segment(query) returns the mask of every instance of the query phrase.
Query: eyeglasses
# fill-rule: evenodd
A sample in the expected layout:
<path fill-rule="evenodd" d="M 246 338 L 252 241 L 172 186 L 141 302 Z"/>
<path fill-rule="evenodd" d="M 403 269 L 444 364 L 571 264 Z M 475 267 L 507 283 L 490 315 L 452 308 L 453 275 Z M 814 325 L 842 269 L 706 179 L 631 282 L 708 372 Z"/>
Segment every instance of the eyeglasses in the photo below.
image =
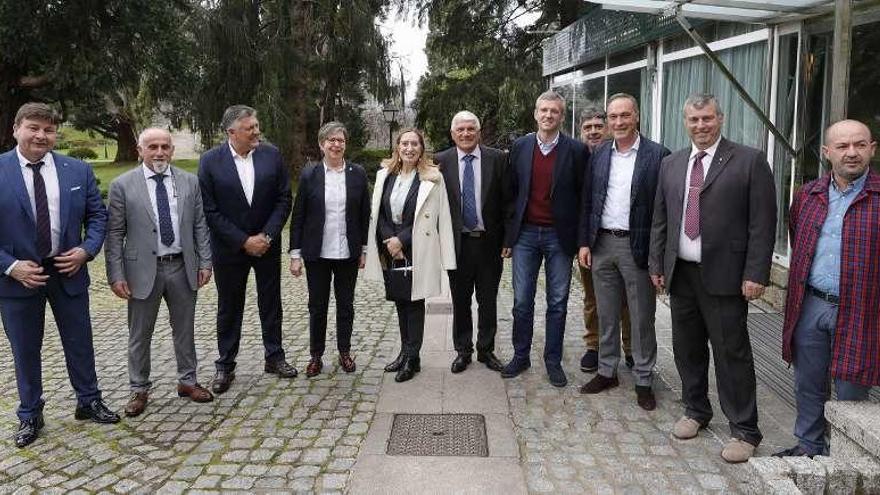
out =
<path fill-rule="evenodd" d="M 343 144 L 347 143 L 345 138 L 340 138 L 332 137 L 334 138 L 329 138 L 325 141 L 331 144 Z"/>

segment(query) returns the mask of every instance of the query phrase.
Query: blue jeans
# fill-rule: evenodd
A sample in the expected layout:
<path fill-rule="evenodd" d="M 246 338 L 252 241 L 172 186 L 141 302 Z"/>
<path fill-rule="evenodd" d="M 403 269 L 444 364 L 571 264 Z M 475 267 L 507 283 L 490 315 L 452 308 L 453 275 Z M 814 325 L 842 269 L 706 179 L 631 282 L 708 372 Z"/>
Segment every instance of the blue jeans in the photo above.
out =
<path fill-rule="evenodd" d="M 833 340 L 839 307 L 807 293 L 804 298 L 800 316 L 795 331 L 793 341 L 797 411 L 794 433 L 803 449 L 814 455 L 827 454 L 828 446 L 825 437 L 826 424 L 824 416 L 824 404 L 829 395 L 828 384 L 828 372 L 833 350 Z M 862 401 L 867 399 L 871 387 L 836 379 L 835 384 L 838 400 L 851 401 Z"/>
<path fill-rule="evenodd" d="M 545 261 L 546 319 L 546 329 L 544 359 L 546 367 L 560 367 L 562 353 L 573 257 L 563 251 L 554 228 L 523 225 L 518 239 L 513 248 L 513 281 L 514 297 L 512 338 L 515 353 L 514 360 L 529 362 L 534 323 L 534 308 L 538 274 L 542 261 Z"/>

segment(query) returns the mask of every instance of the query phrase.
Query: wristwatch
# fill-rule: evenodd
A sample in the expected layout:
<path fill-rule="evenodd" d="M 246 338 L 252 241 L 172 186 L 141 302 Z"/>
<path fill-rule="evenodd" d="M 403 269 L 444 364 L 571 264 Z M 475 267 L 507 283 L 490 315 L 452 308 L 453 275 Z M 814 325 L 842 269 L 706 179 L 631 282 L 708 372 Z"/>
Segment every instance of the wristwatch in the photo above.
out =
<path fill-rule="evenodd" d="M 273 240 L 271 236 L 267 233 L 263 232 L 263 234 L 266 238 L 267 239 L 269 244 L 271 245 Z"/>

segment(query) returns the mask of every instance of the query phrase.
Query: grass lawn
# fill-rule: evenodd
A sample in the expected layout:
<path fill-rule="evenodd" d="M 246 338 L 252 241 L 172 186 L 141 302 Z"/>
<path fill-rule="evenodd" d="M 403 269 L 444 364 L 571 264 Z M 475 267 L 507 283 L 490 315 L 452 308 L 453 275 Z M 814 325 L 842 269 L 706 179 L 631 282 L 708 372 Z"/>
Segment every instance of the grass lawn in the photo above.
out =
<path fill-rule="evenodd" d="M 102 196 L 106 198 L 110 184 L 116 177 L 138 165 L 139 164 L 134 162 L 124 163 L 116 163 L 101 161 L 92 161 L 91 164 L 94 172 L 99 182 L 99 186 Z M 190 172 L 196 175 L 198 167 L 198 159 L 187 159 L 185 160 L 174 160 L 173 165 Z"/>

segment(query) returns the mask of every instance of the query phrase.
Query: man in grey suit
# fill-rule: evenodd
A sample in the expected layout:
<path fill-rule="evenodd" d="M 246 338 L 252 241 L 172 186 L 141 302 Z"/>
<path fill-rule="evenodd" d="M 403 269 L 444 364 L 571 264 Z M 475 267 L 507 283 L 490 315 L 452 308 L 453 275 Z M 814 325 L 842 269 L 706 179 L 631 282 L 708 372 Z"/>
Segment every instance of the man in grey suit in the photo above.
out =
<path fill-rule="evenodd" d="M 712 411 L 708 396 L 709 342 L 713 352 L 718 393 L 722 409 L 728 419 L 732 437 L 720 454 L 728 462 L 746 462 L 763 438 L 758 425 L 754 363 L 746 324 L 748 301 L 760 297 L 768 283 L 775 236 L 776 200 L 773 176 L 763 152 L 722 138 L 723 113 L 715 96 L 698 94 L 689 96 L 684 105 L 685 125 L 692 141 L 692 146 L 667 156 L 661 166 L 654 210 L 648 271 L 656 288 L 669 290 L 672 316 L 674 360 L 682 381 L 682 397 L 686 414 L 674 425 L 673 436 L 682 439 L 694 438 L 711 420 Z"/>
<path fill-rule="evenodd" d="M 132 396 L 125 408 L 126 415 L 132 417 L 142 413 L 147 404 L 150 387 L 150 344 L 161 300 L 165 299 L 169 310 L 178 376 L 178 395 L 199 402 L 208 402 L 214 399 L 209 391 L 199 385 L 196 379 L 196 356 L 194 340 L 194 322 L 197 290 L 210 280 L 212 271 L 208 228 L 203 211 L 199 184 L 196 176 L 170 165 L 174 149 L 170 134 L 163 129 L 151 128 L 141 132 L 137 147 L 142 165 L 117 177 L 110 186 L 108 235 L 105 246 L 108 281 L 114 294 L 128 301 L 128 323 L 129 327 L 128 368 Z"/>

